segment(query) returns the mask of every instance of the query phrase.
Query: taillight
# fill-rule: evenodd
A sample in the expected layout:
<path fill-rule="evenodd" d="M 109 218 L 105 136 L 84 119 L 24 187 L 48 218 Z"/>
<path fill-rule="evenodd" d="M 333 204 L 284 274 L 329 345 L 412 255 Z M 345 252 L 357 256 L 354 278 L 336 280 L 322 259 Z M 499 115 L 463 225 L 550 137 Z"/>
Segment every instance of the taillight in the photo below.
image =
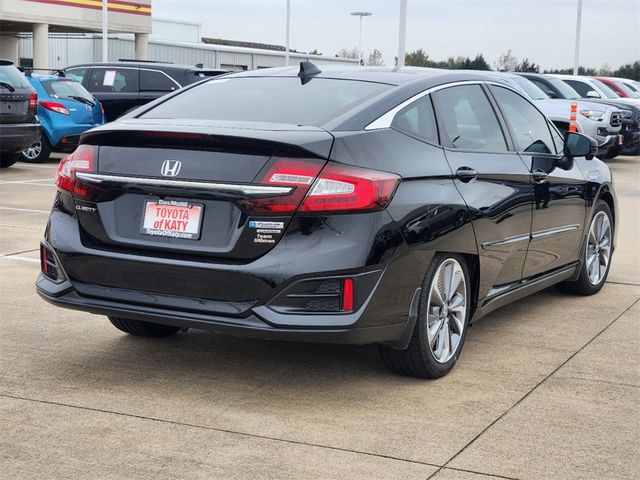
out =
<path fill-rule="evenodd" d="M 73 194 L 75 197 L 91 198 L 98 190 L 95 186 L 82 182 L 77 178 L 76 173 L 84 171 L 89 172 L 94 170 L 98 147 L 93 145 L 79 145 L 77 149 L 71 154 L 60 161 L 55 181 L 56 185 L 61 189 Z"/>
<path fill-rule="evenodd" d="M 33 91 L 30 96 L 28 105 L 28 109 L 33 110 L 37 109 L 38 99 L 37 92 Z"/>
<path fill-rule="evenodd" d="M 322 171 L 305 198 L 299 210 L 301 212 L 357 212 L 382 210 L 388 205 L 401 178 L 391 173 L 335 164 L 329 164 Z"/>
<path fill-rule="evenodd" d="M 62 104 L 57 102 L 47 101 L 39 101 L 40 105 L 44 108 L 51 111 L 65 115 L 69 115 L 69 112 L 67 108 Z"/>
<path fill-rule="evenodd" d="M 282 196 L 277 196 L 253 200 L 252 210 L 259 212 L 286 213 L 292 213 L 296 211 L 311 186 L 324 165 L 324 161 L 312 159 L 277 158 L 268 170 L 258 181 L 264 184 L 278 186 L 289 186 L 293 189 L 290 194 Z"/>

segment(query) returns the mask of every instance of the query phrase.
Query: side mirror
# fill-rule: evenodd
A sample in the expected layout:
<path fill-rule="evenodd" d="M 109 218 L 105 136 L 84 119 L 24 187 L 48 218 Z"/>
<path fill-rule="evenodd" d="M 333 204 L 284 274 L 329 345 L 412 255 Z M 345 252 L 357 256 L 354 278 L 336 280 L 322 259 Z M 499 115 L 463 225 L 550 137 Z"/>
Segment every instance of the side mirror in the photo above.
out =
<path fill-rule="evenodd" d="M 568 132 L 565 137 L 564 150 L 565 156 L 573 158 L 576 157 L 584 157 L 588 160 L 591 160 L 596 154 L 598 150 L 597 142 L 590 137 L 579 133 L 572 132 Z"/>
<path fill-rule="evenodd" d="M 593 90 L 589 90 L 586 96 L 589 98 L 600 98 L 600 96 L 597 92 Z"/>
<path fill-rule="evenodd" d="M 551 99 L 558 99 L 559 97 L 556 92 L 552 91 L 548 91 L 546 92 Z"/>

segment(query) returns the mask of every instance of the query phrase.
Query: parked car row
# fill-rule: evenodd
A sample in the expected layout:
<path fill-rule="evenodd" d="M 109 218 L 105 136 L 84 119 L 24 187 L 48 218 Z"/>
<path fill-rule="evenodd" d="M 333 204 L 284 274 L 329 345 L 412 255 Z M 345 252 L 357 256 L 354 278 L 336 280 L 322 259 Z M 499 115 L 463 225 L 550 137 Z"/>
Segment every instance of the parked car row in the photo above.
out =
<path fill-rule="evenodd" d="M 150 62 L 137 62 L 123 61 L 106 64 L 94 64 L 78 65 L 43 75 L 27 70 L 23 73 L 12 62 L 3 60 L 0 65 L 0 137 L 2 148 L 1 168 L 8 167 L 20 160 L 33 163 L 46 161 L 52 152 L 69 152 L 75 149 L 81 134 L 90 129 L 116 119 L 122 115 L 161 96 L 208 77 L 228 73 L 224 70 Z"/>

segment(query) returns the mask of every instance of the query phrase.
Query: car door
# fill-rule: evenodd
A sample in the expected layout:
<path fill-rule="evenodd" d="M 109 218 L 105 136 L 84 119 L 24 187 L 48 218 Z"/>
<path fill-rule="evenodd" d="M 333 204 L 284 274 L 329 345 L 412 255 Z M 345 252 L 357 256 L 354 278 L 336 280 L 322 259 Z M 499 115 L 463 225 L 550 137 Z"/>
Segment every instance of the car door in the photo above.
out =
<path fill-rule="evenodd" d="M 530 236 L 533 191 L 529 170 L 520 157 L 512 148 L 486 89 L 481 83 L 445 87 L 431 94 L 436 111 L 441 144 L 444 146 L 447 159 L 454 174 L 454 182 L 464 199 L 471 214 L 480 260 L 480 268 L 483 273 L 479 293 L 480 299 L 498 294 L 520 282 Z"/>
<path fill-rule="evenodd" d="M 534 189 L 534 202 L 532 220 L 532 238 L 529 246 L 523 271 L 523 278 L 529 278 L 567 265 L 578 260 L 581 242 L 583 237 L 586 212 L 586 181 L 582 172 L 575 162 L 563 156 L 563 139 L 538 109 L 526 99 L 517 93 L 504 87 L 493 85 L 491 90 L 508 125 L 515 146 L 519 154 L 531 172 Z"/>
<path fill-rule="evenodd" d="M 107 121 L 113 121 L 124 113 L 140 104 L 139 93 L 139 69 L 136 67 L 119 67 L 101 66 L 99 67 L 93 67 L 90 73 L 87 89 L 102 103 Z"/>
<path fill-rule="evenodd" d="M 140 68 L 140 103 L 141 105 L 149 102 L 161 96 L 174 91 L 180 88 L 180 85 L 167 74 L 158 70 Z"/>

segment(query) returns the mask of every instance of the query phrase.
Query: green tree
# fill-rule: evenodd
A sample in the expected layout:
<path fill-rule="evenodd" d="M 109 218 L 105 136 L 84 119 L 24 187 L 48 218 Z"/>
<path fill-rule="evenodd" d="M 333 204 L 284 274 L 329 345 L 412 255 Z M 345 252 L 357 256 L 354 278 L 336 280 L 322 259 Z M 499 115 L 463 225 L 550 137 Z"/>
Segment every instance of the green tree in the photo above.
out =
<path fill-rule="evenodd" d="M 640 60 L 636 60 L 633 64 L 629 64 L 623 65 L 617 69 L 613 72 L 613 76 L 631 79 L 633 80 L 640 81 Z"/>
<path fill-rule="evenodd" d="M 537 65 L 533 62 L 529 62 L 529 58 L 525 58 L 516 66 L 515 71 L 520 72 L 528 72 L 539 73 L 540 69 L 539 65 Z"/>
<path fill-rule="evenodd" d="M 434 63 L 429 58 L 427 53 L 422 49 L 418 49 L 417 51 L 411 52 L 405 54 L 405 65 L 409 66 L 428 67 L 433 67 Z"/>

